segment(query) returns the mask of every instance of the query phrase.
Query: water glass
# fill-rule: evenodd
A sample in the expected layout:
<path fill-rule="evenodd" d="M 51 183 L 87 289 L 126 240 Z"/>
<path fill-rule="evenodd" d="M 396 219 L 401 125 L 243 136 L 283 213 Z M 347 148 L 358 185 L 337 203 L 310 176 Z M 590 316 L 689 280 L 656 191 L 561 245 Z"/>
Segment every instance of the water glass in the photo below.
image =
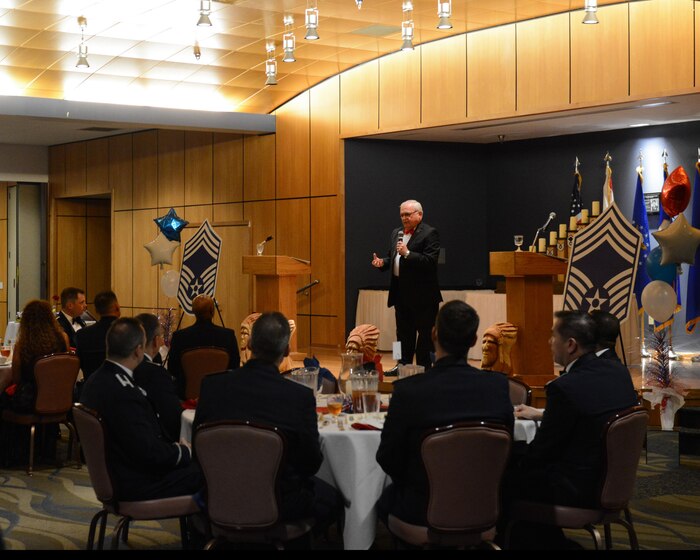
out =
<path fill-rule="evenodd" d="M 376 370 L 372 370 L 368 371 L 363 369 L 352 373 L 350 376 L 350 381 L 353 406 L 353 412 L 358 413 L 363 412 L 362 394 L 366 392 L 374 392 L 378 391 L 378 375 Z"/>
<path fill-rule="evenodd" d="M 399 365 L 398 378 L 400 379 L 411 376 L 417 374 L 425 372 L 425 367 L 423 366 L 411 364 L 403 364 Z"/>
<path fill-rule="evenodd" d="M 376 415 L 380 412 L 381 404 L 381 393 L 372 391 L 362 392 L 362 402 L 363 410 L 364 414 L 376 417 Z"/>
<path fill-rule="evenodd" d="M 308 387 L 314 392 L 314 396 L 316 396 L 317 390 L 319 367 L 304 367 L 293 371 L 290 375 L 291 380 Z"/>

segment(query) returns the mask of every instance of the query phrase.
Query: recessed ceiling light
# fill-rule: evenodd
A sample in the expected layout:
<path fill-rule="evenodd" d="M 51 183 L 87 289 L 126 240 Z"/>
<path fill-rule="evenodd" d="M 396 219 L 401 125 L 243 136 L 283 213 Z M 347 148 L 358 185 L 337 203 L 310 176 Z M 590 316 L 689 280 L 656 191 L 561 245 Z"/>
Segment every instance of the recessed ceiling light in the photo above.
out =
<path fill-rule="evenodd" d="M 644 104 L 638 106 L 638 108 L 649 108 L 666 105 L 674 103 L 671 101 L 661 101 L 659 102 L 652 102 Z"/>
<path fill-rule="evenodd" d="M 629 127 L 632 128 L 642 127 L 649 126 L 649 123 L 638 123 L 636 124 L 630 124 Z"/>

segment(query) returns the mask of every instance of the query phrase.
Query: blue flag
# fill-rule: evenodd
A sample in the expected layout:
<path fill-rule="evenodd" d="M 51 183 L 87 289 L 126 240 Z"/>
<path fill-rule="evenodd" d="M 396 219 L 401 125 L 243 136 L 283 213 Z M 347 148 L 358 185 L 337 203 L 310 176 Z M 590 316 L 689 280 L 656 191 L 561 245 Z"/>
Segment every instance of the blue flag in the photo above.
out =
<path fill-rule="evenodd" d="M 639 169 L 635 192 L 633 215 L 633 225 L 639 232 L 642 236 L 642 245 L 637 264 L 637 272 L 635 280 L 634 291 L 636 296 L 638 308 L 640 313 L 643 311 L 641 296 L 644 289 L 651 280 L 646 269 L 646 263 L 650 250 L 650 240 L 648 220 L 642 184 L 643 180 L 641 169 Z"/>
<path fill-rule="evenodd" d="M 700 267 L 700 248 L 696 251 L 695 260 L 695 264 L 689 267 L 687 286 L 686 313 L 686 332 L 693 333 L 696 325 L 700 320 L 700 272 L 697 267 Z M 693 227 L 700 228 L 700 161 L 696 165 L 695 187 L 694 188 L 691 224 Z"/>
<path fill-rule="evenodd" d="M 185 243 L 184 251 L 177 296 L 178 301 L 185 313 L 192 315 L 192 301 L 197 295 L 206 294 L 214 297 L 215 293 L 219 259 L 222 241 L 206 219 L 192 238 Z"/>

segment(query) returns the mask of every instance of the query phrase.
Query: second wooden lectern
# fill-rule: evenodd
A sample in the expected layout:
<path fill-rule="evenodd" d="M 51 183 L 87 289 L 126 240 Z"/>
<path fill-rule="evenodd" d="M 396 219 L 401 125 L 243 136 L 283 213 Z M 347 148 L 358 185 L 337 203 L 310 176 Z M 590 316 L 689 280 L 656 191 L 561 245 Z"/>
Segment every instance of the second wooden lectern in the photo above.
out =
<path fill-rule="evenodd" d="M 553 276 L 565 273 L 567 269 L 567 262 L 541 254 L 519 251 L 513 252 L 490 252 L 490 274 L 506 276 L 506 293 L 507 321 L 518 327 L 518 339 L 511 351 L 514 375 L 522 376 L 525 382 L 532 386 L 543 386 L 545 382 L 553 378 L 553 361 L 549 341 L 553 319 Z"/>
<path fill-rule="evenodd" d="M 297 323 L 297 276 L 311 273 L 311 266 L 306 262 L 292 257 L 276 255 L 242 256 L 242 272 L 254 276 L 254 312 L 278 311 Z M 296 351 L 296 337 L 293 337 L 290 343 L 292 350 Z"/>

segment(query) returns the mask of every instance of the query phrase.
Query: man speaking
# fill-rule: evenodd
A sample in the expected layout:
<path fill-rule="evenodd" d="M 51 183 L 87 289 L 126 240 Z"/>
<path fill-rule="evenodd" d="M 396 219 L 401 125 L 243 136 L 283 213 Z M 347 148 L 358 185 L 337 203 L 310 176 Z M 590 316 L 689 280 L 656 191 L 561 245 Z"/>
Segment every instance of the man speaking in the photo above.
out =
<path fill-rule="evenodd" d="M 407 200 L 400 205 L 400 216 L 403 226 L 392 231 L 390 250 L 385 258 L 379 258 L 376 253 L 373 254 L 372 265 L 382 270 L 391 269 L 392 274 L 389 292 L 388 307 L 394 307 L 398 340 L 401 344 L 401 364 L 411 364 L 415 353 L 417 364 L 429 368 L 431 364 L 430 354 L 433 349 L 431 334 L 439 304 L 442 300 L 437 277 L 437 261 L 440 247 L 439 234 L 435 228 L 423 222 L 423 208 L 417 200 Z"/>

